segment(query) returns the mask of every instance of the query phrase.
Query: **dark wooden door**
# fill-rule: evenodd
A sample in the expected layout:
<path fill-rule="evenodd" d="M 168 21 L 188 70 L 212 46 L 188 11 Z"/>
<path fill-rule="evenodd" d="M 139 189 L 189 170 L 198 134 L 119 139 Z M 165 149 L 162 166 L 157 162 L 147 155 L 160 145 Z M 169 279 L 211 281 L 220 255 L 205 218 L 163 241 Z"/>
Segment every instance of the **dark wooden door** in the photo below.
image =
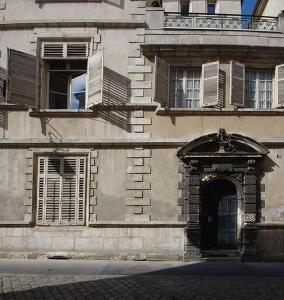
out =
<path fill-rule="evenodd" d="M 235 186 L 230 182 L 226 180 L 215 180 L 206 187 L 203 197 L 201 215 L 202 241 L 202 249 L 207 250 L 230 249 L 236 249 L 237 245 L 237 199 Z"/>

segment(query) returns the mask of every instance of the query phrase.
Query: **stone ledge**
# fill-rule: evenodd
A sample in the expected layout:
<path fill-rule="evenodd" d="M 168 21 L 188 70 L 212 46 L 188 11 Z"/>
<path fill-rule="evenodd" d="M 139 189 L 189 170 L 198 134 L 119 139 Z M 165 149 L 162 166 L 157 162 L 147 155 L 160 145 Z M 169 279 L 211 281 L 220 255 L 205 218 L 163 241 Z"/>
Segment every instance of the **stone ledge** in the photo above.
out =
<path fill-rule="evenodd" d="M 170 227 L 168 228 L 175 227 L 182 228 L 186 226 L 186 222 L 182 222 L 178 221 L 172 222 L 152 221 L 144 222 L 140 222 L 114 221 L 104 222 L 106 221 L 99 221 L 95 222 L 91 222 L 87 225 L 90 227 L 154 227 L 152 228 L 161 227 Z"/>
<path fill-rule="evenodd" d="M 51 20 L 40 20 L 42 21 L 34 20 L 12 20 L 8 21 L 0 22 L 0 29 L 32 28 L 39 27 L 50 27 L 48 28 L 55 27 L 90 27 L 113 28 L 135 28 L 140 27 L 145 28 L 146 24 L 144 20 L 110 19 L 86 20 L 83 21 L 79 20 L 62 20 L 55 21 Z"/>

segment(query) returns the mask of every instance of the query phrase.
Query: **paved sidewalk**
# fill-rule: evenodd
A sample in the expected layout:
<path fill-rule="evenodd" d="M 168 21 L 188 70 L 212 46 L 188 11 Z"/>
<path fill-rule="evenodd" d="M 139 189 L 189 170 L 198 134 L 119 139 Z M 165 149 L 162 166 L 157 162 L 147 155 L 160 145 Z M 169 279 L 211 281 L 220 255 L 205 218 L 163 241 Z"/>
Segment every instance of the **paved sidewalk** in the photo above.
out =
<path fill-rule="evenodd" d="M 248 264 L 224 262 L 202 263 L 160 262 L 128 262 L 106 261 L 77 261 L 5 260 L 0 260 L 0 288 L 1 294 L 0 299 L 137 299 L 223 299 L 248 299 L 253 300 L 264 299 L 284 299 L 284 264 Z"/>

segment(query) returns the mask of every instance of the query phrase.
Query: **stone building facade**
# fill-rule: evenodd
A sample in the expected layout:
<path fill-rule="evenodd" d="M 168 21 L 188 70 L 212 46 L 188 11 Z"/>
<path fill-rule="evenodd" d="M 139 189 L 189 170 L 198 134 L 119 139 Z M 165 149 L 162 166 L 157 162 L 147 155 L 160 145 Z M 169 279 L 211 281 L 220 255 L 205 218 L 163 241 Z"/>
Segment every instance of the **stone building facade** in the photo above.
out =
<path fill-rule="evenodd" d="M 212 256 L 231 256 L 252 260 L 279 260 L 284 258 L 284 133 L 284 17 L 280 14 L 281 6 L 277 6 L 279 13 L 273 17 L 241 17 L 241 0 L 226 0 L 210 1 L 202 0 L 180 1 L 85 0 L 0 0 L 0 170 L 0 251 L 2 257 L 66 257 L 140 259 L 180 259 L 189 260 Z"/>

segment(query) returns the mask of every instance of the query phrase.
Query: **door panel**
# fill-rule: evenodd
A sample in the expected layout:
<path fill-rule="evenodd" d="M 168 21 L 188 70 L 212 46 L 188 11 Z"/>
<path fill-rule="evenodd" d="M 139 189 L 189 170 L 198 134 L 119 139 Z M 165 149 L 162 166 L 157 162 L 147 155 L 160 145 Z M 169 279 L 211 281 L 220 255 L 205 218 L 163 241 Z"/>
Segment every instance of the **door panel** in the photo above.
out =
<path fill-rule="evenodd" d="M 233 249 L 236 247 L 237 225 L 237 198 L 234 194 L 233 196 L 225 196 L 219 201 L 218 216 L 218 248 L 223 249 Z"/>

